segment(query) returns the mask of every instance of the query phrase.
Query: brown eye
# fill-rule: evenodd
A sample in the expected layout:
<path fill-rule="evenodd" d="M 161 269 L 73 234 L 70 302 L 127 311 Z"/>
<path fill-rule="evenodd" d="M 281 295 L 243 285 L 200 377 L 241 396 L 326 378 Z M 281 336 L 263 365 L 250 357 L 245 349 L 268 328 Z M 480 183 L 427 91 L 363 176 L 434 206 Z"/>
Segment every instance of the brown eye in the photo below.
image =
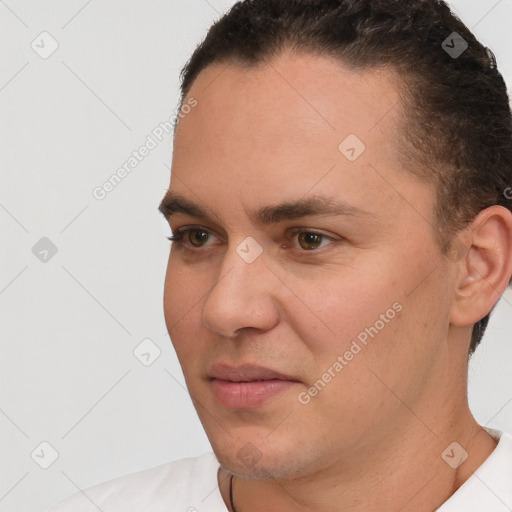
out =
<path fill-rule="evenodd" d="M 298 240 L 301 247 L 306 250 L 310 250 L 317 249 L 320 245 L 325 237 L 320 234 L 311 232 L 303 231 L 298 234 Z"/>
<path fill-rule="evenodd" d="M 186 234 L 191 245 L 195 247 L 201 247 L 210 238 L 210 234 L 206 231 L 198 229 L 192 229 L 188 230 Z"/>

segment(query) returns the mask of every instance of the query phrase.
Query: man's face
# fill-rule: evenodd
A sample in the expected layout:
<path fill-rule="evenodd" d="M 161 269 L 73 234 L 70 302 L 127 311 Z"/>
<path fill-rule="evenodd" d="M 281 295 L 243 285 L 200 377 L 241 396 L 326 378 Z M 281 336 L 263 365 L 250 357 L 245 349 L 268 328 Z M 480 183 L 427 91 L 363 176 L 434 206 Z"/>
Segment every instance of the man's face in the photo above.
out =
<path fill-rule="evenodd" d="M 247 70 L 232 64 L 214 64 L 200 74 L 189 93 L 198 103 L 179 123 L 174 150 L 170 192 L 200 206 L 206 216 L 173 205 L 169 220 L 174 234 L 184 228 L 194 229 L 170 253 L 166 279 L 165 320 L 198 413 L 219 460 L 227 468 L 240 475 L 287 477 L 305 475 L 345 460 L 375 456 L 375 446 L 384 446 L 389 429 L 426 430 L 411 411 L 427 411 L 440 396 L 435 387 L 443 374 L 454 273 L 441 254 L 434 238 L 434 191 L 401 166 L 394 152 L 393 132 L 403 111 L 393 75 L 382 71 L 354 72 L 331 60 L 311 55 L 281 56 L 268 63 Z M 309 208 L 269 210 L 275 206 L 309 201 Z M 313 214 L 313 208 L 339 203 L 337 212 Z"/>

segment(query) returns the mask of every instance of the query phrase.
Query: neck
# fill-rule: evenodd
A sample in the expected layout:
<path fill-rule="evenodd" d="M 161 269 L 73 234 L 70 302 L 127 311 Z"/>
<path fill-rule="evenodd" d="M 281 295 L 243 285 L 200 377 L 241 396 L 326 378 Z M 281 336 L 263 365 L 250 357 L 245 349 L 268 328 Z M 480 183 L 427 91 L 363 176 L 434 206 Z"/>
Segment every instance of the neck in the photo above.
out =
<path fill-rule="evenodd" d="M 403 512 L 430 512 L 440 506 L 464 483 L 495 449 L 497 443 L 476 421 L 471 414 L 467 402 L 464 382 L 457 391 L 453 390 L 452 398 L 424 403 L 420 400 L 413 408 L 403 407 L 396 417 L 394 425 L 385 425 L 362 446 L 358 446 L 350 453 L 341 453 L 334 464 L 298 478 L 260 480 L 235 477 L 233 484 L 233 499 L 236 509 L 232 510 L 230 506 L 228 473 L 223 470 L 219 479 L 222 495 L 231 512 L 265 512 L 272 510 L 291 512 L 306 510 L 313 512 L 329 510 L 343 512 L 381 512 L 385 510 L 399 510 Z M 452 454 L 451 450 L 445 451 L 455 440 L 468 454 L 467 459 L 456 468 L 451 467 L 442 457 L 443 452 L 447 460 Z"/>

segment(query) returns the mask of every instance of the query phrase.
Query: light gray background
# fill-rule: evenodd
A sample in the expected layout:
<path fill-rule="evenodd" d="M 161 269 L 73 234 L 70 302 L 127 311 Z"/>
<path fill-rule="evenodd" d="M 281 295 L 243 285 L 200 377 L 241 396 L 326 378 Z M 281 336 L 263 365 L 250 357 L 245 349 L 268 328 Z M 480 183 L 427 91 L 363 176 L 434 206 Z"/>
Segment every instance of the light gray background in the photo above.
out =
<path fill-rule="evenodd" d="M 2 243 L 0 273 L 1 356 L 0 439 L 0 512 L 36 512 L 77 490 L 114 477 L 211 450 L 189 399 L 163 320 L 162 293 L 169 243 L 165 238 L 170 231 L 155 209 L 168 185 L 172 151 L 170 134 L 102 201 L 95 199 L 91 191 L 109 178 L 143 143 L 155 128 L 173 114 L 178 98 L 178 73 L 212 21 L 232 4 L 233 0 L 48 0 L 42 1 L 0 0 L 0 146 L 1 150 L 0 225 Z M 512 432 L 512 295 L 509 290 L 497 309 L 483 343 L 470 367 L 470 401 L 476 417 L 483 424 Z M 461 0 L 450 2 L 463 20 L 494 51 L 508 83 L 512 85 L 512 0 Z M 135 347 L 147 337 L 162 351 L 160 357 L 147 368 L 132 354 Z M 60 455 L 48 469 L 42 469 L 30 456 L 43 440 L 51 444 Z M 40 262 L 31 249 L 44 236 L 56 245 L 58 253 L 46 262 Z M 41 52 L 50 49 L 51 41 L 39 35 L 47 30 L 60 46 L 45 60 L 31 46 L 33 40 Z M 42 463 L 50 450 L 37 449 L 34 458 Z"/>

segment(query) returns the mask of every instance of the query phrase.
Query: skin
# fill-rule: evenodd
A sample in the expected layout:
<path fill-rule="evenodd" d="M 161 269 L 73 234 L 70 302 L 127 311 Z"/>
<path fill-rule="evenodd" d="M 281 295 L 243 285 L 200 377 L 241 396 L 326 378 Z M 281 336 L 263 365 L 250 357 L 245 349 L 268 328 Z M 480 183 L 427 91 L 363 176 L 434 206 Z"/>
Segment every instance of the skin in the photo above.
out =
<path fill-rule="evenodd" d="M 512 272 L 512 214 L 497 206 L 484 211 L 458 240 L 465 248 L 457 258 L 443 256 L 435 240 L 434 188 L 407 171 L 394 150 L 394 139 L 402 115 L 397 78 L 390 70 L 355 72 L 332 60 L 314 55 L 282 53 L 270 62 L 246 70 L 233 63 L 214 64 L 202 71 L 188 94 L 198 100 L 197 106 L 180 120 L 176 134 L 170 191 L 200 205 L 208 214 L 207 219 L 177 212 L 168 218 L 173 232 L 193 226 L 208 239 L 185 237 L 183 246 L 173 244 L 168 263 L 164 302 L 166 323 L 197 412 L 223 469 L 219 473 L 219 486 L 228 504 L 228 473 L 234 473 L 235 502 L 238 512 L 278 510 L 400 511 L 430 511 L 444 503 L 489 455 L 497 444 L 472 417 L 467 401 L 467 356 L 472 324 L 487 313 L 504 290 Z M 229 410 L 215 400 L 207 374 L 212 363 L 257 364 L 294 377 L 298 383 L 252 410 Z M 255 223 L 252 213 L 262 207 L 317 196 L 335 197 L 367 213 L 359 215 L 315 215 L 268 224 Z M 365 328 L 372 326 L 397 302 L 402 310 L 305 406 L 296 398 L 314 385 Z M 350 134 L 356 134 L 367 149 L 351 163 L 337 147 Z M 454 470 L 440 455 L 455 440 L 469 453 L 466 461 Z M 264 252 L 249 264 L 235 250 L 250 235 Z M 318 248 L 310 249 L 292 229 L 324 233 Z M 236 455 L 248 443 L 257 463 L 247 465 Z"/>

